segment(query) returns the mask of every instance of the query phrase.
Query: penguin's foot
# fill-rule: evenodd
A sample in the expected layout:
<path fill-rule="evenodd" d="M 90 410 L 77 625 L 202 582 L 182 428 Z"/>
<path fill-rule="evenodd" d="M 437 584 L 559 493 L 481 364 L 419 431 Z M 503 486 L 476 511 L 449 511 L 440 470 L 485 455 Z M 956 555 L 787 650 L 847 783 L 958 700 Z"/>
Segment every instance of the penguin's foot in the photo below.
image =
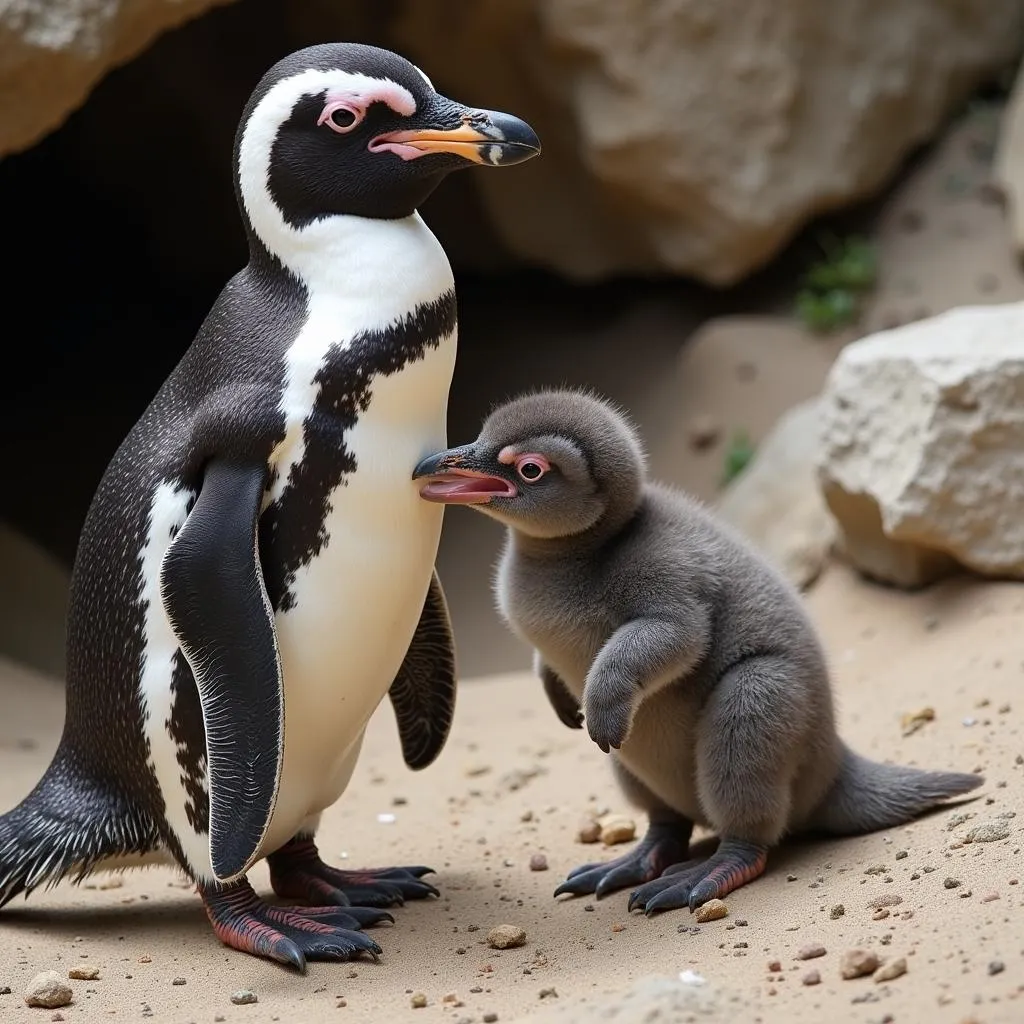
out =
<path fill-rule="evenodd" d="M 594 894 L 598 899 L 614 891 L 658 878 L 666 868 L 687 855 L 692 824 L 666 823 L 652 823 L 640 843 L 630 852 L 609 862 L 585 864 L 572 870 L 555 891 L 554 896 L 570 893 L 576 895 Z"/>
<path fill-rule="evenodd" d="M 375 942 L 360 932 L 362 925 L 391 917 L 385 913 L 366 908 L 312 907 L 283 907 L 270 905 L 259 898 L 246 880 L 223 888 L 200 888 L 199 892 L 215 933 L 224 944 L 234 949 L 275 960 L 305 973 L 307 960 L 345 961 L 355 959 L 365 952 L 376 962 L 382 950 Z"/>
<path fill-rule="evenodd" d="M 680 863 L 667 868 L 662 876 L 646 883 L 632 893 L 628 905 L 628 910 L 641 909 L 649 916 L 654 913 L 688 906 L 691 911 L 712 899 L 721 898 L 764 873 L 767 860 L 767 847 L 738 840 L 722 840 L 714 855 L 705 860 Z"/>
<path fill-rule="evenodd" d="M 406 899 L 418 899 L 440 895 L 437 889 L 420 878 L 427 873 L 432 873 L 432 869 L 422 866 L 400 867 L 347 871 L 331 867 L 323 862 L 312 839 L 296 837 L 267 858 L 272 888 L 282 898 L 314 903 L 356 908 L 377 908 L 403 904 Z"/>

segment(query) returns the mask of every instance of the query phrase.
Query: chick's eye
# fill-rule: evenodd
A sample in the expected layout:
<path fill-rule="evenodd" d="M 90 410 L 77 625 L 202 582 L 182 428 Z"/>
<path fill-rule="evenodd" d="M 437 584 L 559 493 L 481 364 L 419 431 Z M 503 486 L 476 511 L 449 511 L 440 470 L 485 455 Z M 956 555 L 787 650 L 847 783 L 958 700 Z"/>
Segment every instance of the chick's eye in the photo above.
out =
<path fill-rule="evenodd" d="M 339 102 L 333 102 L 326 105 L 317 122 L 318 126 L 324 125 L 338 133 L 343 134 L 353 129 L 362 120 L 362 113 L 350 105 Z"/>
<path fill-rule="evenodd" d="M 516 460 L 516 470 L 520 477 L 527 482 L 534 482 L 540 479 L 550 468 L 549 462 L 541 456 L 535 455 L 525 455 Z"/>

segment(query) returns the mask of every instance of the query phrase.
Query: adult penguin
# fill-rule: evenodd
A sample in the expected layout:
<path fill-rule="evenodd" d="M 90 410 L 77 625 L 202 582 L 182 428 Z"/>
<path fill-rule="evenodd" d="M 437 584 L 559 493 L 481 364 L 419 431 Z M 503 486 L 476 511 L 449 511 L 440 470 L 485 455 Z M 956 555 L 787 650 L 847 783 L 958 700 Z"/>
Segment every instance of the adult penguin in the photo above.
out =
<path fill-rule="evenodd" d="M 267 71 L 244 108 L 233 149 L 236 193 L 250 248 L 250 262 L 227 283 L 193 342 L 108 466 L 86 517 L 73 570 L 68 627 L 66 722 L 58 750 L 40 782 L 24 801 L 0 819 L 0 905 L 43 884 L 130 864 L 175 862 L 194 880 L 217 935 L 227 945 L 304 969 L 307 958 L 342 960 L 381 949 L 359 929 L 389 916 L 381 907 L 437 892 L 415 867 L 353 873 L 326 866 L 313 843 L 320 816 L 347 789 L 369 718 L 387 693 L 392 698 L 407 764 L 422 769 L 445 744 L 454 704 L 454 651 L 444 596 L 434 568 L 442 510 L 421 500 L 410 473 L 421 457 L 445 445 L 447 401 L 456 352 L 456 304 L 450 262 L 416 210 L 446 175 L 459 167 L 512 165 L 540 152 L 534 131 L 511 115 L 465 107 L 439 94 L 418 67 L 391 52 L 364 45 L 329 43 L 294 52 Z M 265 857 L 276 894 L 304 905 L 273 907 L 254 894 L 245 873 Z"/>

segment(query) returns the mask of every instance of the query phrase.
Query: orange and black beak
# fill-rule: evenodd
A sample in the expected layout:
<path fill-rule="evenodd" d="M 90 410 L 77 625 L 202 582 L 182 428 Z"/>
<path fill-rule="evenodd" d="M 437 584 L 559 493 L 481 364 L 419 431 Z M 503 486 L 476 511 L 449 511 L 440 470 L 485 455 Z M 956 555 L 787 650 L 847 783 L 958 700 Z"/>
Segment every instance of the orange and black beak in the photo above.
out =
<path fill-rule="evenodd" d="M 533 129 L 524 121 L 510 114 L 487 110 L 475 110 L 445 103 L 443 116 L 438 119 L 439 125 L 389 132 L 378 136 L 369 143 L 371 152 L 393 152 L 404 160 L 413 160 L 431 154 L 452 154 L 473 163 L 488 166 L 508 166 L 523 162 L 539 154 L 541 150 L 540 141 Z"/>
<path fill-rule="evenodd" d="M 484 504 L 496 498 L 513 498 L 519 491 L 511 480 L 500 474 L 503 467 L 496 462 L 492 465 L 486 460 L 479 459 L 474 445 L 467 445 L 437 453 L 422 460 L 413 471 L 413 479 L 428 479 L 419 492 L 425 500 L 445 504 Z"/>

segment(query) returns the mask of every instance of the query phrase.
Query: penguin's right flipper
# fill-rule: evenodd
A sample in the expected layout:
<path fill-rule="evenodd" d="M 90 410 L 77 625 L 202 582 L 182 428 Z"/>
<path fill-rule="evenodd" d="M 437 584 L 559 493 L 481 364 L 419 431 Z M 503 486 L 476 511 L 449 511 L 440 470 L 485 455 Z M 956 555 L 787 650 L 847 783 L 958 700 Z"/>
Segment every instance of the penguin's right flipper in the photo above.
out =
<path fill-rule="evenodd" d="M 540 663 L 539 673 L 547 696 L 560 721 L 569 728 L 576 729 L 581 729 L 583 725 L 583 718 L 579 703 L 561 678 L 546 664 Z"/>
<path fill-rule="evenodd" d="M 404 758 L 408 766 L 414 770 L 423 769 L 434 761 L 445 745 L 453 718 L 456 695 L 456 667 L 454 641 L 445 595 L 435 569 L 428 591 L 420 619 L 402 665 L 389 691 L 397 721 Z"/>
<path fill-rule="evenodd" d="M 278 791 L 283 755 L 284 717 L 283 684 L 273 611 L 267 594 L 257 548 L 257 525 L 267 478 L 266 464 L 216 460 L 209 462 L 196 503 L 164 556 L 160 581 L 163 606 L 197 684 L 205 724 L 210 795 L 209 827 L 211 864 L 218 882 L 238 880 L 252 864 L 268 828 Z"/>

